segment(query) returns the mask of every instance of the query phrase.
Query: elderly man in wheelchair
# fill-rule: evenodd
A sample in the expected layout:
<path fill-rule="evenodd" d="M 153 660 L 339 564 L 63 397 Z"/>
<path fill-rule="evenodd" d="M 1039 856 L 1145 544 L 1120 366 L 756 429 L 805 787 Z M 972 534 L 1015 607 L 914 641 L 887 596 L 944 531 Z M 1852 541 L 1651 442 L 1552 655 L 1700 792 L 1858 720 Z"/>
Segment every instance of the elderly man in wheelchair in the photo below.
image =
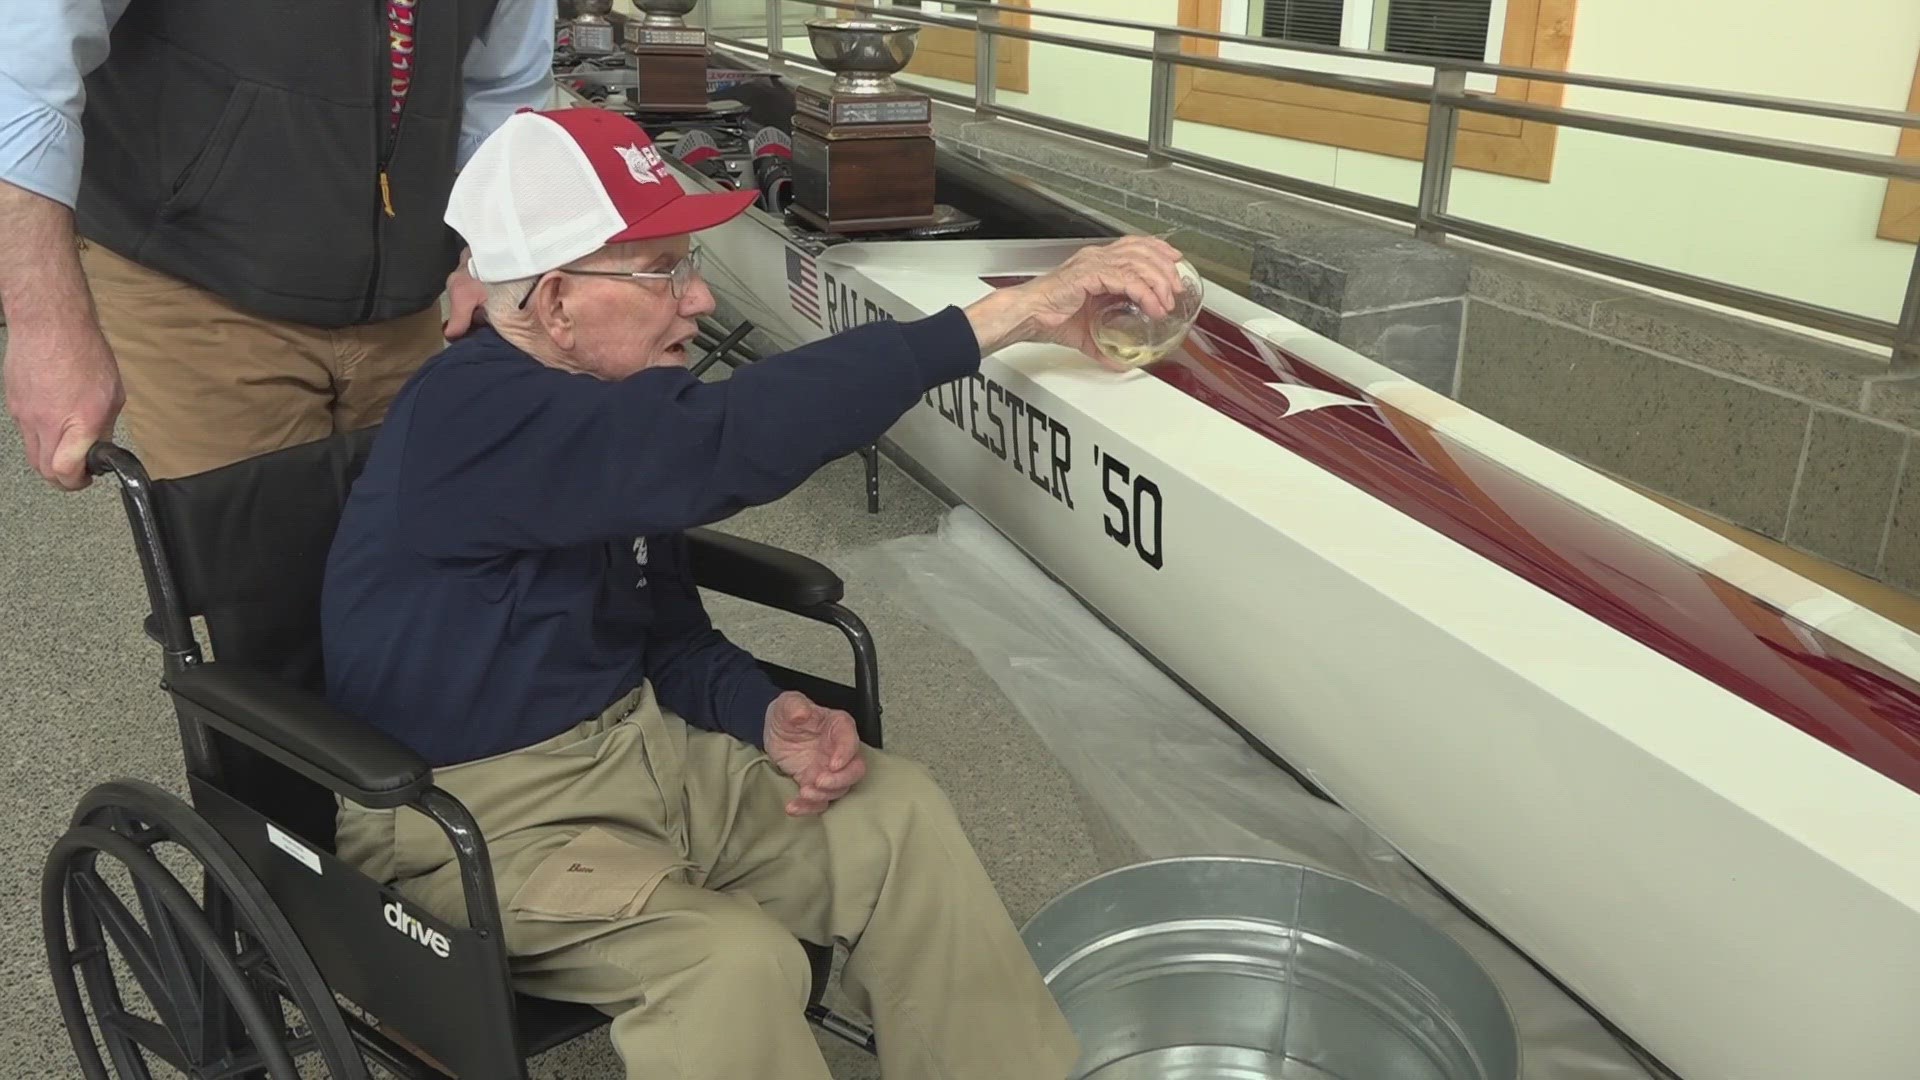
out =
<path fill-rule="evenodd" d="M 117 447 L 98 447 L 91 467 L 121 473 L 187 752 L 193 812 L 155 790 L 120 781 L 90 792 L 48 864 L 48 946 L 56 984 L 86 1074 L 102 1078 L 101 1055 L 78 1021 L 83 982 L 119 1076 L 144 1047 L 192 1076 L 293 1075 L 275 1010 L 245 990 L 266 985 L 298 1007 L 332 1076 L 364 1077 L 363 1052 L 405 1076 L 524 1077 L 523 1058 L 606 1022 L 630 1078 L 826 1078 L 808 1018 L 877 1052 L 884 1076 L 1059 1080 L 1073 1067 L 1078 1047 L 944 796 L 920 767 L 880 751 L 871 644 L 823 566 L 702 528 L 791 491 L 826 462 L 871 443 L 933 386 L 969 375 L 984 355 L 1018 340 L 1054 340 L 1094 357 L 1086 305 L 1111 292 L 1164 312 L 1179 287 L 1173 249 L 1143 237 L 1087 249 L 1035 281 L 912 323 L 875 322 L 704 383 L 686 369 L 686 345 L 713 299 L 700 278 L 691 236 L 743 213 L 753 193 L 687 195 L 633 122 L 598 109 L 519 114 L 490 137 L 460 178 L 447 213 L 490 291 L 486 326 L 452 344 L 406 384 L 380 428 L 153 486 Z M 848 688 L 757 661 L 710 625 L 697 587 L 718 588 L 838 625 L 856 646 L 856 687 Z M 125 862 L 168 931 L 141 945 L 90 869 L 102 853 Z M 209 874 L 204 920 L 138 851 L 161 836 L 189 846 Z M 121 946 L 167 1031 L 122 1010 L 98 953 L 107 940 Z M 871 1037 L 818 1003 L 833 945 L 848 949 L 842 986 L 875 1026 Z M 185 615 L 205 614 L 216 657 L 202 664 Z"/>
<path fill-rule="evenodd" d="M 850 946 L 843 984 L 874 1021 L 888 1077 L 1060 1078 L 1076 1058 L 1074 1042 L 941 792 L 918 766 L 862 745 L 851 716 L 775 685 L 752 658 L 711 628 L 693 585 L 682 531 L 785 494 L 827 461 L 872 441 L 926 390 L 975 371 L 982 354 L 1028 326 L 1073 315 L 1117 265 L 1139 264 L 1139 289 L 1173 282 L 1172 249 L 1110 255 L 1043 287 L 904 325 L 879 323 L 758 364 L 721 385 L 702 385 L 684 371 L 686 344 L 712 302 L 690 253 L 691 234 L 741 213 L 753 193 L 686 195 L 630 120 L 588 109 L 516 116 L 469 167 L 451 201 L 450 222 L 472 246 L 475 278 L 491 284 L 490 330 L 452 346 L 400 393 L 342 516 L 323 604 L 329 697 L 423 754 L 442 787 L 471 809 L 489 848 L 517 984 L 527 993 L 605 1008 L 632 1076 L 799 1077 L 825 1074 L 803 1017 L 811 971 L 797 939 Z M 398 812 L 345 804 L 339 824 L 339 853 L 433 912 L 453 913 L 462 899 L 458 869 L 438 837 Z M 568 176 L 580 194 L 551 189 Z"/>
<path fill-rule="evenodd" d="M 1061 1078 L 1075 1059 L 1075 1044 L 943 796 L 917 765 L 862 746 L 851 717 L 777 685 L 709 624 L 690 576 L 683 531 L 786 493 L 826 462 L 872 441 L 926 390 L 975 371 L 984 348 L 1063 303 L 1043 290 L 906 325 L 876 324 L 752 366 L 724 384 L 703 386 L 684 370 L 686 345 L 711 302 L 690 250 L 691 234 L 741 213 L 753 193 L 686 195 L 632 122 L 601 110 L 519 115 L 483 147 L 452 196 L 449 221 L 473 247 L 472 273 L 490 286 L 489 330 L 451 346 L 399 394 L 348 503 L 333 548 L 323 607 L 329 698 L 422 753 L 440 785 L 472 811 L 489 849 L 517 986 L 540 997 L 588 1003 L 613 1013 L 613 1038 L 633 1076 L 798 1077 L 826 1075 L 802 1012 L 812 979 L 798 940 L 851 947 L 843 985 L 875 1022 L 882 1068 L 889 1077 Z M 406 812 L 342 804 L 339 854 L 436 914 L 459 910 L 462 881 L 446 844 Z"/>

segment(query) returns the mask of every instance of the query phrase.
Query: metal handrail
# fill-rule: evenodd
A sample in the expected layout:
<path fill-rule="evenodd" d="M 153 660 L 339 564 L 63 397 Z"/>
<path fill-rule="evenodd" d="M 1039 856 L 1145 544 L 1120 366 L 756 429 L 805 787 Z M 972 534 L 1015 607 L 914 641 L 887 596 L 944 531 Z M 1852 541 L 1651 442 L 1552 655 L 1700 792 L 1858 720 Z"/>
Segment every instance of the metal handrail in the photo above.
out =
<path fill-rule="evenodd" d="M 1627 92 L 1904 127 L 1920 128 L 1920 114 L 1687 86 L 1447 58 L 1404 57 L 1375 51 L 1288 41 L 1069 12 L 1050 11 L 970 0 L 949 0 L 968 9 L 1152 33 L 1173 33 L 1177 38 L 1206 40 L 1265 49 L 1428 67 Z M 915 9 L 852 2 L 848 0 L 790 0 L 810 6 L 882 15 L 891 19 L 975 30 L 975 19 L 921 12 Z M 1003 25 L 997 32 L 1007 36 L 1025 36 L 1021 30 Z M 1108 43 L 1070 37 L 1065 41 L 1104 46 Z M 1254 65 L 1257 71 L 1270 70 L 1264 65 Z"/>
<path fill-rule="evenodd" d="M 973 95 L 920 87 L 936 100 L 972 110 L 979 117 L 1012 120 L 1144 155 L 1150 166 L 1180 165 L 1410 224 L 1419 236 L 1439 244 L 1454 236 L 1531 255 L 1784 321 L 1891 347 L 1893 370 L 1920 370 L 1920 244 L 1899 319 L 1891 322 L 1667 269 L 1449 214 L 1447 206 L 1461 112 L 1485 113 L 1745 156 L 1888 178 L 1920 181 L 1920 160 L 1519 101 L 1466 92 L 1466 77 L 1483 74 L 1920 130 L 1920 114 L 1442 58 L 1402 58 L 1363 50 L 1305 44 L 1096 16 L 962 0 L 975 19 L 846 0 L 803 0 L 813 6 L 909 23 L 965 30 L 978 35 Z M 1183 67 L 1319 86 L 1429 105 L 1428 127 L 1418 202 L 1410 204 L 1299 179 L 1171 146 L 1175 72 Z M 1152 88 L 1147 140 L 1128 137 L 998 103 L 994 76 L 1001 37 L 1148 61 Z M 1426 84 L 1187 54 L 1184 39 L 1210 40 L 1267 49 L 1432 67 L 1433 79 Z M 794 63 L 820 71 L 816 62 L 784 50 L 783 0 L 767 0 L 767 44 L 713 35 L 715 44 L 765 56 L 777 66 Z M 1151 33 L 1152 48 L 1009 26 L 1005 14 Z"/>

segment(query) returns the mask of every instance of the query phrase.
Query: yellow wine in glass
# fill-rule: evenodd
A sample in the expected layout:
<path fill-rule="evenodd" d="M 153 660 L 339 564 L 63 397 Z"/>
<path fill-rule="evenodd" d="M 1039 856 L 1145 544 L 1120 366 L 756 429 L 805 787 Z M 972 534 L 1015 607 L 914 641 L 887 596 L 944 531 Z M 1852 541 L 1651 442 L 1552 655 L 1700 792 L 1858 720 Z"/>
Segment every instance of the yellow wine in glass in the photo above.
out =
<path fill-rule="evenodd" d="M 1114 364 L 1129 368 L 1144 368 L 1164 359 L 1182 344 L 1202 307 L 1204 284 L 1192 264 L 1183 258 L 1177 266 L 1183 288 L 1176 296 L 1174 310 L 1163 318 L 1152 319 L 1135 303 L 1123 296 L 1109 296 L 1097 304 L 1091 316 L 1091 327 L 1096 348 Z"/>

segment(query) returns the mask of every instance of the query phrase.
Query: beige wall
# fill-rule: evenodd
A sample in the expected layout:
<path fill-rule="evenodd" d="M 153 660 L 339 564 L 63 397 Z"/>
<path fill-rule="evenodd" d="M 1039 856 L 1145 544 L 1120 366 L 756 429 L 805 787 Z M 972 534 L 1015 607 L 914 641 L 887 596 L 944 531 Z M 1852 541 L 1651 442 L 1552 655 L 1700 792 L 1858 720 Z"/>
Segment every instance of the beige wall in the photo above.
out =
<path fill-rule="evenodd" d="M 1883 180 L 1566 129 L 1560 133 L 1551 183 L 1462 171 L 1454 176 L 1451 205 L 1454 213 L 1617 255 L 1889 320 L 1897 318 L 1914 247 L 1874 238 L 1886 186 Z M 1910 0 L 1833 0 L 1796 4 L 1793 18 L 1760 18 L 1747 0 L 1583 0 L 1574 18 L 1572 71 L 1899 110 L 1906 104 L 1920 50 L 1920 4 Z M 1031 48 L 1030 93 L 1000 93 L 1001 101 L 1099 128 L 1144 138 L 1150 85 L 1147 63 L 1035 43 Z M 1403 159 L 1183 122 L 1174 131 L 1179 146 L 1328 184 L 1411 202 L 1417 195 L 1420 165 Z M 1891 154 L 1897 130 L 1577 88 L 1567 90 L 1565 106 Z M 1046 20 L 1043 11 L 1082 12 L 1170 25 L 1177 21 L 1178 0 L 1036 0 L 1035 28 L 1147 45 L 1148 35 Z M 929 82 L 964 93 L 967 85 Z"/>

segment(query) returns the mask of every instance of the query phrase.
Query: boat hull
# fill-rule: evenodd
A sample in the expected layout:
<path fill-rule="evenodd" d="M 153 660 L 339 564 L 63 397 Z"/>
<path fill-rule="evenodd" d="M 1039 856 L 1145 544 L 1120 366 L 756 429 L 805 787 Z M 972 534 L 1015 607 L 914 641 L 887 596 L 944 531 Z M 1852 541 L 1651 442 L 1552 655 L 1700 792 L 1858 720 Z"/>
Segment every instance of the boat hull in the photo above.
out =
<path fill-rule="evenodd" d="M 1780 663 L 1741 637 L 1764 612 L 1796 611 L 1837 645 L 1864 650 L 1901 679 L 1920 669 L 1913 637 L 1616 484 L 1218 286 L 1207 301 L 1215 325 L 1240 331 L 1275 369 L 1274 402 L 1215 401 L 1156 374 L 1111 375 L 1049 346 L 1016 346 L 984 361 L 980 375 L 932 391 L 891 430 L 888 442 L 915 470 L 966 503 L 1169 671 L 1378 832 L 1523 951 L 1684 1077 L 1907 1079 L 1920 1061 L 1920 1026 L 1907 1021 L 1920 976 L 1920 795 L 1863 746 L 1882 735 L 1897 759 L 1900 732 L 1867 732 L 1843 749 L 1782 718 L 1766 699 L 1651 630 L 1634 631 L 1578 582 L 1636 575 L 1695 620 L 1681 637 L 1722 634 L 1715 662 Z M 786 347 L 880 318 L 914 319 L 1056 264 L 1083 241 L 860 243 L 813 250 L 758 211 L 702 237 L 727 315 L 754 319 L 766 347 Z M 1529 564 L 1593 542 L 1595 528 L 1612 529 L 1633 552 L 1599 555 L 1569 587 Z M 1457 527 L 1467 512 L 1418 489 L 1443 482 L 1490 526 Z M 1258 393 L 1246 380 L 1216 381 L 1216 397 Z M 1361 413 L 1386 433 L 1358 434 Z"/>

